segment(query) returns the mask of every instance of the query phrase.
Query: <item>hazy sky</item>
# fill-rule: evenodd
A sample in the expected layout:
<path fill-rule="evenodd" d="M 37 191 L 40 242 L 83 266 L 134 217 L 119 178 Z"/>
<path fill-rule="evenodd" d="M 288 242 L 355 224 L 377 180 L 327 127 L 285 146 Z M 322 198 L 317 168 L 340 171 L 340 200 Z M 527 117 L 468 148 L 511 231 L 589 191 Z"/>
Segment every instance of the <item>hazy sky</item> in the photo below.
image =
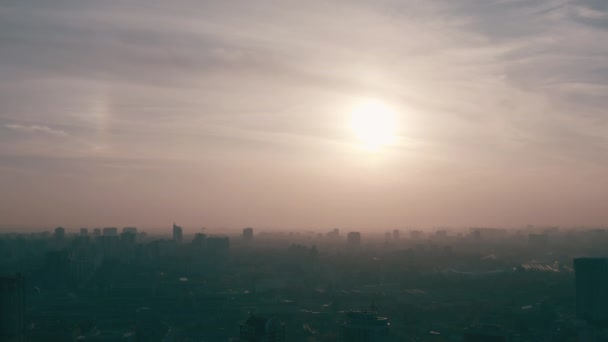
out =
<path fill-rule="evenodd" d="M 39 227 L 113 226 L 168 227 L 175 221 L 192 231 L 198 227 L 321 228 L 386 228 L 443 225 L 480 225 L 513 226 L 529 224 L 608 224 L 608 0 L 518 0 L 200 1 L 169 1 L 1 0 L 0 9 L 0 225 Z M 375 98 L 396 110 L 398 142 L 375 151 L 363 150 L 349 126 L 350 110 L 365 98 Z"/>

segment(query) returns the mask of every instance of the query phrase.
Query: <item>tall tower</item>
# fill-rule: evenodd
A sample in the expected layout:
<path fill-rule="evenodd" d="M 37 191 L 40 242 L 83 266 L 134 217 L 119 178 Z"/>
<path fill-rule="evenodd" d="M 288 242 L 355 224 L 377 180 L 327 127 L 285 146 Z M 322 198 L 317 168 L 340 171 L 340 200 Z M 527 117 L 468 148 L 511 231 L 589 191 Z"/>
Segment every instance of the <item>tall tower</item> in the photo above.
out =
<path fill-rule="evenodd" d="M 173 240 L 178 243 L 181 243 L 183 235 L 182 234 L 182 227 L 178 226 L 174 223 L 173 226 Z"/>
<path fill-rule="evenodd" d="M 19 274 L 16 275 L 0 277 L 0 341 L 19 342 L 24 341 L 25 336 L 25 283 L 23 277 Z"/>
<path fill-rule="evenodd" d="M 242 236 L 244 241 L 249 242 L 251 242 L 253 239 L 253 228 L 244 228 L 243 231 Z"/>
<path fill-rule="evenodd" d="M 361 244 L 361 233 L 359 232 L 349 232 L 347 235 L 347 245 L 352 248 L 356 248 L 360 246 Z"/>
<path fill-rule="evenodd" d="M 584 320 L 591 324 L 608 323 L 608 258 L 574 258 L 576 293 L 576 318 Z"/>

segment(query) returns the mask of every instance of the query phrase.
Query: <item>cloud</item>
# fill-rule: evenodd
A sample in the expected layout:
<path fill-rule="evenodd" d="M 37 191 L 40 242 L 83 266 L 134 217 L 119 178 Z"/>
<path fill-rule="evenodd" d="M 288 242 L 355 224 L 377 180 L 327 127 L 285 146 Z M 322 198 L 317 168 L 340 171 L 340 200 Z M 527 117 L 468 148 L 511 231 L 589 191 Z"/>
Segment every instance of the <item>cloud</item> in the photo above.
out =
<path fill-rule="evenodd" d="M 11 124 L 5 124 L 4 126 L 9 129 L 20 132 L 31 134 L 36 134 L 40 133 L 55 136 L 67 136 L 68 134 L 64 131 L 51 128 L 52 127 L 37 125 L 33 125 Z"/>

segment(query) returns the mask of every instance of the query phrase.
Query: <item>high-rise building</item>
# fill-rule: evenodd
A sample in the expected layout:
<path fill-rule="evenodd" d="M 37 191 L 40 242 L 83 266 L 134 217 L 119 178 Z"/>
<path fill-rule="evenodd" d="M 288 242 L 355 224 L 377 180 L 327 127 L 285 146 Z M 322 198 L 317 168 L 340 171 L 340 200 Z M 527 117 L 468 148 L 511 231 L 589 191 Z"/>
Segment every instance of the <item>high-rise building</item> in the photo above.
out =
<path fill-rule="evenodd" d="M 392 236 L 391 232 L 387 232 L 389 231 L 385 232 L 384 237 L 385 235 L 385 241 L 388 242 L 391 240 Z"/>
<path fill-rule="evenodd" d="M 173 226 L 173 240 L 176 242 L 180 243 L 182 242 L 183 234 L 182 236 L 183 232 L 182 227 L 178 226 L 174 223 Z"/>
<path fill-rule="evenodd" d="M 346 319 L 341 323 L 340 332 L 341 342 L 389 342 L 389 323 L 387 318 L 377 316 L 375 309 L 362 311 L 351 311 L 346 313 Z"/>
<path fill-rule="evenodd" d="M 118 228 L 116 227 L 104 227 L 103 230 L 103 236 L 118 236 Z"/>
<path fill-rule="evenodd" d="M 12 276 L 6 276 L 0 277 L 0 341 L 15 342 L 24 341 L 25 336 L 25 283 L 23 277 L 19 274 Z"/>
<path fill-rule="evenodd" d="M 123 227 L 122 229 L 122 233 L 131 233 L 135 235 L 137 234 L 137 228 L 135 227 Z"/>
<path fill-rule="evenodd" d="M 422 238 L 423 236 L 423 232 L 418 230 L 414 230 L 409 232 L 410 234 L 410 238 L 414 240 L 417 240 Z"/>
<path fill-rule="evenodd" d="M 80 236 L 88 236 L 88 229 L 86 228 L 80 228 Z"/>
<path fill-rule="evenodd" d="M 243 231 L 242 236 L 244 241 L 248 241 L 249 242 L 253 240 L 253 228 L 244 228 Z"/>
<path fill-rule="evenodd" d="M 393 237 L 394 240 L 398 240 L 400 236 L 400 231 L 398 229 L 394 229 L 392 233 Z"/>
<path fill-rule="evenodd" d="M 93 235 L 94 237 L 98 237 L 101 236 L 101 229 L 99 228 L 94 228 L 93 231 Z"/>
<path fill-rule="evenodd" d="M 229 252 L 230 245 L 230 241 L 228 237 L 224 236 L 218 236 L 210 235 L 206 240 L 206 244 L 207 252 L 212 255 L 222 256 Z"/>
<path fill-rule="evenodd" d="M 65 238 L 65 229 L 62 227 L 56 227 L 54 231 L 54 239 L 57 241 L 63 241 Z"/>
<path fill-rule="evenodd" d="M 575 258 L 574 261 L 576 293 L 576 317 L 593 324 L 600 323 L 608 323 L 608 258 Z"/>
<path fill-rule="evenodd" d="M 349 232 L 347 235 L 347 243 L 349 247 L 356 247 L 360 246 L 361 242 L 361 233 L 359 232 Z"/>

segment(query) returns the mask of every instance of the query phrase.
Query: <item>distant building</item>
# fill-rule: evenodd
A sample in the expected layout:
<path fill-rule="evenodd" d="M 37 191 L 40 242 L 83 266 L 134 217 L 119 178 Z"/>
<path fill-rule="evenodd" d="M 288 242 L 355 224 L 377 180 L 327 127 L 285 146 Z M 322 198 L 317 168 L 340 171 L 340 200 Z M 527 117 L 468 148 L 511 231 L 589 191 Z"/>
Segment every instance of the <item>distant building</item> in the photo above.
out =
<path fill-rule="evenodd" d="M 19 274 L 16 275 L 0 277 L 0 341 L 15 342 L 19 342 L 24 341 L 25 337 L 25 285 L 24 278 Z"/>
<path fill-rule="evenodd" d="M 443 239 L 445 239 L 447 236 L 447 231 L 445 230 L 437 230 L 435 233 L 436 238 Z"/>
<path fill-rule="evenodd" d="M 334 228 L 333 230 L 325 234 L 325 237 L 330 239 L 334 239 L 334 240 L 339 238 L 339 232 L 340 232 L 338 228 Z"/>
<path fill-rule="evenodd" d="M 120 234 L 120 240 L 126 244 L 129 245 L 131 245 L 135 244 L 137 234 L 131 231 L 126 231 L 122 230 L 124 231 Z"/>
<path fill-rule="evenodd" d="M 137 228 L 135 227 L 123 227 L 122 229 L 122 233 L 131 233 L 136 235 L 137 233 Z"/>
<path fill-rule="evenodd" d="M 529 234 L 528 237 L 528 243 L 529 243 L 531 247 L 540 248 L 546 247 L 548 245 L 549 235 L 545 233 L 541 233 L 543 234 Z"/>
<path fill-rule="evenodd" d="M 65 238 L 65 229 L 62 227 L 56 227 L 54 231 L 54 239 L 57 241 L 63 241 Z"/>
<path fill-rule="evenodd" d="M 104 227 L 103 230 L 103 236 L 118 236 L 118 228 L 116 227 Z"/>
<path fill-rule="evenodd" d="M 206 247 L 206 241 L 207 237 L 206 234 L 202 233 L 195 233 L 194 238 L 192 241 L 192 244 L 195 248 L 195 250 L 200 251 L 204 248 Z"/>
<path fill-rule="evenodd" d="M 244 228 L 243 231 L 242 236 L 244 241 L 248 241 L 249 242 L 253 240 L 253 228 Z"/>
<path fill-rule="evenodd" d="M 600 323 L 608 323 L 608 258 L 575 258 L 574 261 L 576 293 L 576 317 L 593 324 Z"/>
<path fill-rule="evenodd" d="M 88 236 L 88 229 L 86 228 L 80 228 L 80 236 Z"/>
<path fill-rule="evenodd" d="M 394 240 L 398 240 L 400 236 L 400 231 L 398 229 L 394 229 L 392 233 L 393 237 Z"/>
<path fill-rule="evenodd" d="M 279 322 L 274 318 L 267 319 L 251 314 L 249 318 L 240 326 L 240 341 L 255 342 L 281 342 L 286 341 L 285 334 L 285 325 Z"/>
<path fill-rule="evenodd" d="M 47 287 L 55 289 L 64 289 L 70 285 L 71 281 L 71 269 L 73 253 L 65 250 L 56 250 L 47 252 L 44 259 L 44 264 L 43 268 L 44 272 L 44 282 Z"/>
<path fill-rule="evenodd" d="M 99 228 L 94 228 L 93 231 L 93 235 L 94 237 L 98 237 L 101 236 L 101 229 Z"/>
<path fill-rule="evenodd" d="M 374 307 L 372 306 L 371 310 L 361 311 L 351 311 L 346 313 L 346 319 L 341 323 L 340 330 L 340 342 L 389 342 L 389 323 L 387 318 L 377 316 L 377 314 Z"/>
<path fill-rule="evenodd" d="M 181 243 L 183 238 L 183 232 L 182 227 L 178 226 L 174 223 L 173 226 L 173 240 L 178 243 Z"/>
<path fill-rule="evenodd" d="M 230 245 L 230 241 L 228 237 L 224 236 L 214 236 L 212 235 L 205 240 L 207 240 L 206 244 L 207 250 L 210 254 L 215 255 L 221 255 L 225 254 L 229 252 Z"/>
<path fill-rule="evenodd" d="M 347 243 L 349 247 L 357 247 L 361 245 L 361 233 L 359 232 L 349 232 L 347 235 Z"/>
<path fill-rule="evenodd" d="M 385 241 L 387 241 L 387 242 L 391 240 L 392 239 L 392 235 L 391 232 L 385 232 Z"/>
<path fill-rule="evenodd" d="M 409 232 L 410 234 L 410 238 L 414 240 L 417 240 L 422 238 L 423 236 L 423 232 L 418 230 L 414 230 Z"/>

